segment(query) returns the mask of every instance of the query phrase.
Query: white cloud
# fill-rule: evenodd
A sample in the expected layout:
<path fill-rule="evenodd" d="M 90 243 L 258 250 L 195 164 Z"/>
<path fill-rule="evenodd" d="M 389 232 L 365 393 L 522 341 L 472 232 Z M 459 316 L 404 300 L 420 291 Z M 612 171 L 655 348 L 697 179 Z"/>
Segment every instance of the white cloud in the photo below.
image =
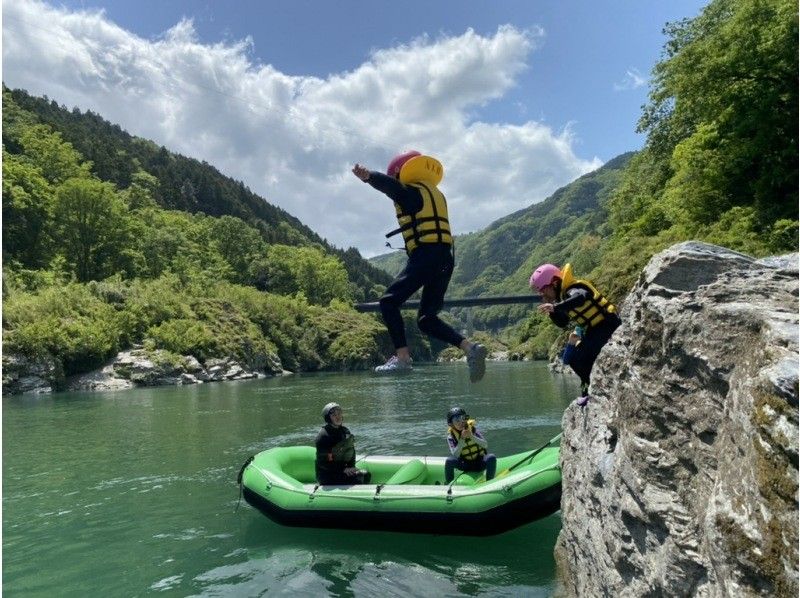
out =
<path fill-rule="evenodd" d="M 647 83 L 647 78 L 642 75 L 638 69 L 632 67 L 626 70 L 626 73 L 622 81 L 613 84 L 614 91 L 623 91 L 635 89 L 645 86 Z"/>
<path fill-rule="evenodd" d="M 533 120 L 519 125 L 470 121 L 471 111 L 503 96 L 514 84 L 544 32 L 503 26 L 492 36 L 482 36 L 469 29 L 463 35 L 431 39 L 424 36 L 405 45 L 377 50 L 357 69 L 323 78 L 290 76 L 252 60 L 252 41 L 247 39 L 231 44 L 204 44 L 199 41 L 190 20 L 181 21 L 158 39 L 146 40 L 120 28 L 99 12 L 72 12 L 30 0 L 18 0 L 3 5 L 3 78 L 8 86 L 51 97 L 62 104 L 95 111 L 135 135 L 146 137 L 182 154 L 209 162 L 291 213 L 338 247 L 357 246 L 365 256 L 383 252 L 383 233 L 395 227 L 391 202 L 348 172 L 355 161 L 380 171 L 395 153 L 413 148 L 440 158 L 447 172 L 441 187 L 448 198 L 454 230 L 459 234 L 480 229 L 498 218 L 548 197 L 556 188 L 601 165 L 600 159 L 583 160 L 574 155 L 570 128 L 557 132 Z"/>

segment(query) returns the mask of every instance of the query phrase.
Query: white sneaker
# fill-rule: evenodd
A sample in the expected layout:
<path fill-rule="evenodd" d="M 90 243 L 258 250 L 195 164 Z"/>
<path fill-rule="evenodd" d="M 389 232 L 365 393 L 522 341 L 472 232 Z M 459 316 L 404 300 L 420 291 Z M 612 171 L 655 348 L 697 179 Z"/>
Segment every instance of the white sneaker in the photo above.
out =
<path fill-rule="evenodd" d="M 483 378 L 485 371 L 485 362 L 488 351 L 485 346 L 479 343 L 474 343 L 466 355 L 470 377 L 470 381 L 474 383 L 479 381 Z"/>
<path fill-rule="evenodd" d="M 406 361 L 401 360 L 396 356 L 392 356 L 386 363 L 375 368 L 375 372 L 384 373 L 389 373 L 411 371 L 412 369 L 412 360 Z"/>

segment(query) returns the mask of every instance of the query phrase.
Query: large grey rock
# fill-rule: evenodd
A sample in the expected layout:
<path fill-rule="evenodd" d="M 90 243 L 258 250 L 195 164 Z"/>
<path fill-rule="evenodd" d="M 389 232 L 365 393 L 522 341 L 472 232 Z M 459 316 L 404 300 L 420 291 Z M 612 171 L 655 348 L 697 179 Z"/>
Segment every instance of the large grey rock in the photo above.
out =
<path fill-rule="evenodd" d="M 13 354 L 2 354 L 2 388 L 3 394 L 9 394 L 32 393 L 36 394 L 51 393 L 62 385 L 64 376 L 61 362 L 49 356 L 44 356 L 36 358 Z"/>
<path fill-rule="evenodd" d="M 592 399 L 586 407 L 571 406 L 563 417 L 562 460 L 563 477 L 562 526 L 556 552 L 568 594 L 578 596 L 797 596 L 798 579 L 798 255 L 759 260 L 712 245 L 692 242 L 679 244 L 651 259 L 622 309 L 623 324 L 600 355 L 593 371 Z"/>

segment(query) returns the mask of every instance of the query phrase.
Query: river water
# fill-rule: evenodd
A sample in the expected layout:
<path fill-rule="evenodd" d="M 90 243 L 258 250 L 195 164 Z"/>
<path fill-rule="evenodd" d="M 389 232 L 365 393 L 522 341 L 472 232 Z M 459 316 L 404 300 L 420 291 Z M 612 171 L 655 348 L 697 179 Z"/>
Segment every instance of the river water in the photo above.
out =
<path fill-rule="evenodd" d="M 578 391 L 577 378 L 550 374 L 544 362 L 490 362 L 483 382 L 470 385 L 464 363 L 423 366 L 401 377 L 381 377 L 370 372 L 302 375 L 242 382 L 110 392 L 4 397 L 2 419 L 3 595 L 13 596 L 551 596 L 556 587 L 553 547 L 560 527 L 558 514 L 498 536 L 482 538 L 285 528 L 271 522 L 239 498 L 236 474 L 247 456 L 270 447 L 314 443 L 323 404 L 335 400 L 343 406 L 345 423 L 354 433 L 359 454 L 445 455 L 445 414 L 454 404 L 465 407 L 486 436 L 491 451 L 499 456 L 537 448 L 559 432 L 562 412 Z"/>

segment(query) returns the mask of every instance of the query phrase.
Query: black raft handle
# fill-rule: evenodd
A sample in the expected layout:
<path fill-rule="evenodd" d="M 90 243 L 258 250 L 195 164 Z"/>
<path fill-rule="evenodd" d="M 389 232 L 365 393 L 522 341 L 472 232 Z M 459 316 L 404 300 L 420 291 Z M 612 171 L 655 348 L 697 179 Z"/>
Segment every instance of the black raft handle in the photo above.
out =
<path fill-rule="evenodd" d="M 245 462 L 241 467 L 238 473 L 237 478 L 237 484 L 241 485 L 243 477 L 244 470 L 246 469 L 249 464 L 253 462 L 255 455 L 251 455 Z"/>

